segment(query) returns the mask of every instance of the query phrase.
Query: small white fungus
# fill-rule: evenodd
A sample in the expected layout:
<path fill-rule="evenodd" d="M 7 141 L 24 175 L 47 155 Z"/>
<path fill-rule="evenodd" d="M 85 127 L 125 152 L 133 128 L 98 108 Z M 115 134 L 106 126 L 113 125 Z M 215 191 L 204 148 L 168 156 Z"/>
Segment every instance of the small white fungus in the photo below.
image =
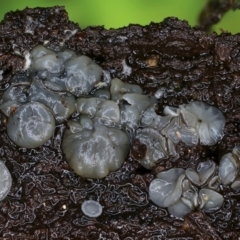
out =
<path fill-rule="evenodd" d="M 102 213 L 102 207 L 99 202 L 92 200 L 87 200 L 86 202 L 85 200 L 81 206 L 81 209 L 84 214 L 89 217 L 95 218 L 101 215 Z"/>
<path fill-rule="evenodd" d="M 2 201 L 8 194 L 11 188 L 12 184 L 12 179 L 11 175 L 9 171 L 5 165 L 3 161 L 0 161 L 0 201 Z"/>
<path fill-rule="evenodd" d="M 24 70 L 26 70 L 30 67 L 31 63 L 31 59 L 30 56 L 31 56 L 29 52 L 26 52 L 24 58 L 25 56 L 25 61 Z"/>

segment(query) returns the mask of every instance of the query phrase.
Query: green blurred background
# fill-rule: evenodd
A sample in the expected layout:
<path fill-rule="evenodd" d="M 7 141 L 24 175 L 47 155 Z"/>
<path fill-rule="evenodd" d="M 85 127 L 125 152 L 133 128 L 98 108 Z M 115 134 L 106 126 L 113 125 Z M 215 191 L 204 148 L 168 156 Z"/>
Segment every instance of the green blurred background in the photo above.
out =
<path fill-rule="evenodd" d="M 47 7 L 56 5 L 65 6 L 67 11 L 68 11 L 70 20 L 78 22 L 81 28 L 84 28 L 88 26 L 100 25 L 104 25 L 106 29 L 112 28 L 116 28 L 129 25 L 131 23 L 138 23 L 142 25 L 148 24 L 151 22 L 161 22 L 165 17 L 174 16 L 182 20 L 187 20 L 191 26 L 195 26 L 197 23 L 199 14 L 208 0 L 18 0 L 1 0 L 0 19 L 2 20 L 6 12 L 13 11 L 19 9 L 23 9 L 28 6 L 32 8 L 37 6 L 42 7 Z M 240 32 L 239 21 L 240 23 L 240 10 L 236 11 L 229 11 L 219 23 L 215 25 L 213 30 L 219 33 L 221 29 L 234 33 Z"/>

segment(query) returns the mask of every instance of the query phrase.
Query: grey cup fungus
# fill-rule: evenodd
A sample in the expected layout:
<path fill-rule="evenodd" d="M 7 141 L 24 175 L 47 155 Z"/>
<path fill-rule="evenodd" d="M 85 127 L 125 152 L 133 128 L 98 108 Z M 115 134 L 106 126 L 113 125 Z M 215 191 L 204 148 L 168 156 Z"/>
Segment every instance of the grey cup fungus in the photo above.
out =
<path fill-rule="evenodd" d="M 86 202 L 85 200 L 81 206 L 81 209 L 84 214 L 89 217 L 94 218 L 95 218 L 101 215 L 102 213 L 102 207 L 99 202 L 92 200 L 87 200 Z"/>
<path fill-rule="evenodd" d="M 136 138 L 140 140 L 140 142 L 144 144 L 147 148 L 147 150 L 144 158 L 140 160 L 141 165 L 148 169 L 150 169 L 154 167 L 156 163 L 159 159 L 166 159 L 168 158 L 167 147 L 167 143 L 165 138 L 155 129 L 149 128 L 140 129 L 142 128 L 136 130 Z"/>
<path fill-rule="evenodd" d="M 225 119 L 222 113 L 217 108 L 198 101 L 194 101 L 184 105 L 180 105 L 179 108 L 166 106 L 163 112 L 166 116 L 160 116 L 156 114 L 155 109 L 154 102 L 146 107 L 145 111 L 142 112 L 140 119 L 140 126 L 143 128 L 137 129 L 135 137 L 142 143 L 144 143 L 147 147 L 146 156 L 139 161 L 143 166 L 149 169 L 154 166 L 158 159 L 161 155 L 163 159 L 169 156 L 178 156 L 174 146 L 180 142 L 180 141 L 189 146 L 197 145 L 199 141 L 204 145 L 211 145 L 217 143 L 223 136 L 223 129 L 225 125 Z M 157 147 L 158 151 L 162 149 L 165 154 L 158 155 L 158 156 L 148 152 L 152 152 L 154 148 L 153 142 L 156 142 L 155 137 L 157 133 L 158 137 L 157 142 L 162 143 Z M 148 134 L 146 134 L 145 128 L 152 129 L 152 131 L 148 130 Z M 156 131 L 155 135 L 151 134 Z M 144 135 L 141 133 L 145 131 Z M 214 124 L 216 121 L 216 127 Z"/>
<path fill-rule="evenodd" d="M 9 117 L 13 110 L 17 108 L 28 100 L 27 99 L 26 93 L 29 86 L 29 83 L 24 83 L 26 84 L 20 83 L 17 85 L 14 84 L 7 89 L 3 94 L 0 103 L 0 109 L 5 115 Z"/>
<path fill-rule="evenodd" d="M 224 200 L 223 196 L 215 190 L 211 189 L 207 183 L 211 181 L 214 177 L 213 176 L 216 171 L 216 164 L 210 160 L 205 162 L 201 162 L 198 164 L 197 171 L 189 168 L 185 170 L 180 168 L 173 168 L 169 170 L 161 172 L 157 175 L 157 178 L 153 180 L 150 184 L 149 189 L 149 195 L 151 200 L 158 206 L 168 208 L 169 213 L 178 218 L 182 218 L 188 213 L 196 209 L 201 210 L 208 212 L 214 211 L 219 209 L 222 205 Z M 196 185 L 202 189 L 198 190 L 194 185 Z M 205 185 L 202 188 L 201 185 Z"/>
<path fill-rule="evenodd" d="M 76 96 L 85 95 L 89 93 L 101 80 L 102 70 L 95 62 L 86 56 L 78 56 L 72 51 L 68 49 L 64 49 L 59 51 L 55 51 L 51 50 L 39 45 L 34 48 L 30 53 L 31 63 L 29 69 L 30 75 L 34 77 L 38 76 L 41 79 L 46 79 L 49 81 L 54 82 L 62 86 L 66 90 Z"/>
<path fill-rule="evenodd" d="M 170 214 L 179 218 L 183 218 L 188 213 L 196 209 L 208 212 L 211 212 L 217 210 L 222 206 L 224 199 L 222 195 L 218 192 L 220 184 L 225 185 L 230 185 L 234 191 L 240 191 L 240 151 L 239 147 L 234 147 L 231 153 L 227 153 L 221 157 L 219 168 L 214 162 L 209 160 L 199 163 L 196 170 L 191 168 L 185 170 L 177 168 L 161 172 L 157 176 L 157 178 L 152 181 L 149 187 L 149 195 L 151 200 L 157 205 L 161 207 L 167 207 Z M 179 186 L 179 181 L 183 183 Z M 175 186 L 179 187 L 176 191 Z"/>
<path fill-rule="evenodd" d="M 156 204 L 161 207 L 167 207 L 172 205 L 181 197 L 182 193 L 182 183 L 184 179 L 185 175 L 185 170 L 180 168 L 174 168 L 167 171 L 160 172 L 157 176 L 157 178 L 152 181 L 149 187 L 149 195 L 151 200 Z"/>
<path fill-rule="evenodd" d="M 228 154 L 223 155 L 220 161 L 219 172 L 219 177 L 222 183 L 226 185 L 232 183 L 233 190 L 234 189 L 238 189 L 239 181 L 240 160 L 240 151 L 239 147 L 235 147 L 232 151 L 231 153 L 226 153 Z"/>
<path fill-rule="evenodd" d="M 69 122 L 70 128 L 65 131 L 63 139 L 62 147 L 67 159 L 68 163 L 77 174 L 84 177 L 91 178 L 102 178 L 106 176 L 111 172 L 118 170 L 122 165 L 128 153 L 130 145 L 130 141 L 126 133 L 118 129 L 105 126 L 98 121 L 98 119 L 90 120 L 86 121 L 87 115 L 83 120 L 81 116 L 78 120 Z M 74 125 L 74 129 L 70 127 Z"/>
<path fill-rule="evenodd" d="M 2 201 L 8 194 L 11 188 L 12 184 L 12 179 L 11 175 L 9 171 L 5 165 L 3 161 L 0 161 L 0 201 Z"/>
<path fill-rule="evenodd" d="M 16 144 L 21 147 L 28 148 L 34 148 L 38 147 L 42 145 L 51 138 L 54 132 L 55 128 L 55 120 L 51 110 L 46 107 L 42 104 L 37 102 L 31 102 L 25 104 L 21 106 L 16 110 L 14 114 L 9 117 L 7 125 L 7 132 L 10 139 Z"/>
<path fill-rule="evenodd" d="M 110 92 L 112 100 L 115 101 L 120 100 L 123 96 L 124 94 L 129 93 L 137 93 L 142 94 L 143 91 L 142 91 L 141 87 L 140 87 L 137 85 L 130 84 L 122 82 L 120 79 L 116 78 L 113 78 L 111 82 Z"/>
<path fill-rule="evenodd" d="M 214 173 L 215 172 L 216 164 L 212 161 L 208 160 L 208 161 L 198 163 L 197 171 L 193 170 L 195 169 L 189 168 L 186 171 L 186 175 L 190 181 L 194 184 L 198 186 L 204 185 L 208 180 Z"/>
<path fill-rule="evenodd" d="M 210 212 L 210 211 L 214 211 L 218 209 L 222 206 L 224 199 L 222 195 L 215 191 L 210 189 L 206 189 L 204 188 L 199 191 L 199 197 L 200 209 Z"/>
<path fill-rule="evenodd" d="M 43 104 L 47 107 L 52 110 L 56 121 L 59 124 L 64 122 L 65 121 L 74 113 L 75 109 L 75 100 L 74 96 L 64 91 L 59 85 L 55 83 L 45 83 L 41 80 L 37 79 L 33 79 L 29 91 L 29 96 L 28 100 L 38 102 Z"/>
<path fill-rule="evenodd" d="M 183 198 L 179 198 L 174 205 L 168 207 L 168 212 L 173 216 L 179 218 L 183 218 L 186 214 L 190 213 L 193 209 L 186 204 L 184 202 Z"/>
<path fill-rule="evenodd" d="M 221 140 L 224 134 L 223 135 L 223 131 L 225 124 L 225 118 L 221 111 L 215 107 L 202 102 L 197 101 L 193 101 L 186 105 L 185 104 L 180 106 L 180 112 L 187 126 L 192 127 L 197 129 L 199 135 L 200 141 L 203 145 L 212 145 L 216 144 L 219 140 Z"/>

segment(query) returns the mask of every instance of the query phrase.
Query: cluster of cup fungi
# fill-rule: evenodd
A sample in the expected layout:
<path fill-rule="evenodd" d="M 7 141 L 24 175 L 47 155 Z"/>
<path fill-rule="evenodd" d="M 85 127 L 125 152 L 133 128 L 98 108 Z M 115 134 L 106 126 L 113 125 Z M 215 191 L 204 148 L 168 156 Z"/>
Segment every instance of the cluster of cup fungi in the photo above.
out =
<path fill-rule="evenodd" d="M 8 118 L 7 125 L 7 132 L 9 137 L 17 146 L 25 148 L 35 148 L 45 144 L 53 136 L 56 125 L 66 122 L 67 128 L 64 133 L 62 143 L 62 149 L 68 163 L 75 173 L 85 178 L 104 178 L 111 172 L 116 171 L 122 166 L 129 152 L 132 141 L 137 139 L 146 146 L 146 154 L 140 161 L 141 166 L 151 170 L 160 159 L 165 160 L 170 156 L 177 156 L 175 147 L 180 141 L 189 146 L 200 144 L 211 146 L 222 140 L 225 123 L 225 118 L 220 110 L 203 102 L 195 101 L 177 107 L 165 106 L 163 116 L 156 114 L 158 92 L 153 96 L 144 94 L 140 86 L 123 82 L 117 78 L 112 79 L 109 73 L 105 71 L 89 57 L 77 54 L 73 51 L 65 48 L 51 50 L 39 44 L 26 55 L 26 66 L 27 74 L 17 75 L 13 78 L 9 86 L 2 95 L 0 103 L 0 110 Z M 230 184 L 234 190 L 240 190 L 239 164 L 240 149 L 234 148 L 232 152 L 224 155 L 218 167 L 213 161 L 200 162 L 196 169 L 187 169 L 175 168 L 160 172 L 149 186 L 149 197 L 157 205 L 168 209 L 169 213 L 176 217 L 182 218 L 188 213 L 196 209 L 207 211 L 213 211 L 218 209 L 222 206 L 224 199 L 218 190 L 220 184 Z M 0 201 L 6 197 L 11 187 L 11 175 L 3 162 L 0 162 L 1 177 L 0 182 Z M 87 216 L 96 217 L 102 213 L 102 208 L 100 204 L 91 200 L 83 203 L 82 210 Z"/>

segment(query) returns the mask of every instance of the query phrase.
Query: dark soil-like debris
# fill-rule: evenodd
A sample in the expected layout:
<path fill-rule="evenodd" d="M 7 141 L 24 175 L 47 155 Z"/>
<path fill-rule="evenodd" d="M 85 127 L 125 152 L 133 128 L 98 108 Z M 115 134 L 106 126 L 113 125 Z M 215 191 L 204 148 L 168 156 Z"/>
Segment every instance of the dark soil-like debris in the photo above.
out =
<path fill-rule="evenodd" d="M 240 145 L 240 35 L 232 35 L 225 33 L 221 35 L 209 34 L 199 29 L 191 28 L 187 22 L 172 18 L 167 18 L 161 23 L 152 23 L 148 26 L 132 25 L 124 28 L 106 30 L 102 27 L 90 27 L 82 31 L 78 25 L 68 20 L 67 14 L 62 7 L 28 9 L 7 13 L 0 25 L 0 67 L 1 71 L 0 84 L 1 91 L 7 88 L 12 77 L 17 73 L 24 72 L 24 54 L 38 44 L 43 44 L 56 48 L 64 43 L 67 47 L 92 58 L 114 77 L 118 77 L 126 81 L 139 84 L 145 92 L 151 94 L 162 88 L 163 96 L 159 100 L 159 114 L 166 105 L 175 106 L 194 100 L 203 101 L 220 109 L 226 117 L 225 135 L 221 142 L 211 147 L 199 145 L 192 148 L 180 143 L 176 148 L 180 158 L 160 161 L 156 168 L 151 171 L 142 169 L 134 157 L 143 154 L 139 146 L 131 147 L 139 151 L 130 155 L 121 169 L 100 180 L 84 179 L 78 176 L 69 168 L 61 149 L 61 137 L 65 128 L 64 124 L 57 127 L 53 139 L 40 148 L 30 150 L 17 148 L 7 137 L 4 116 L 1 116 L 0 132 L 0 158 L 5 162 L 13 177 L 13 185 L 9 195 L 1 202 L 0 217 L 0 236 L 4 239 L 115 239 L 127 240 L 152 239 L 237 239 L 240 235 L 240 209 L 239 192 L 234 192 L 228 186 L 220 189 L 225 199 L 224 204 L 219 211 L 212 213 L 193 212 L 185 217 L 184 221 L 169 216 L 167 210 L 156 206 L 148 199 L 148 186 L 158 171 L 174 167 L 196 167 L 198 162 L 210 159 L 218 163 L 222 155 L 231 151 L 234 146 Z M 98 200 L 103 207 L 103 214 L 95 219 L 87 218 L 81 211 L 81 204 L 87 199 Z"/>

